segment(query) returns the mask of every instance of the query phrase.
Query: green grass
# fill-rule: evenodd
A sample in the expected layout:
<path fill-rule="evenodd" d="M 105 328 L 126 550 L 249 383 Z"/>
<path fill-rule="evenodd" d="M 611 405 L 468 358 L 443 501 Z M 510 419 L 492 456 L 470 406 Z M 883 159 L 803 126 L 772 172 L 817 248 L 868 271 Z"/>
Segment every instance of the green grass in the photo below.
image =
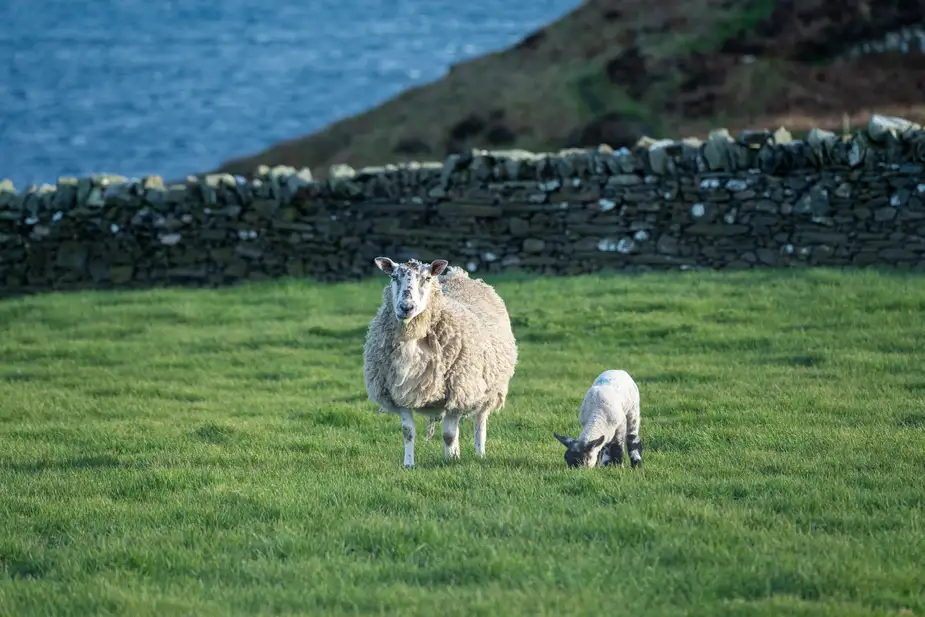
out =
<path fill-rule="evenodd" d="M 361 358 L 364 334 L 384 281 L 328 286 L 286 281 L 225 290 L 53 295 L 0 302 L 0 615 L 232 615 L 236 614 L 555 615 L 891 615 L 925 613 L 925 326 L 925 276 L 871 271 L 780 270 L 731 273 L 684 273 L 536 280 L 523 277 L 496 280 L 510 310 L 522 354 L 506 409 L 489 419 L 488 460 L 475 460 L 469 419 L 459 463 L 444 465 L 441 439 L 418 440 L 416 470 L 403 470 L 400 422 L 366 403 Z M 587 386 L 602 369 L 627 368 L 641 385 L 645 470 L 566 470 L 553 430 L 575 435 L 578 406 Z"/>

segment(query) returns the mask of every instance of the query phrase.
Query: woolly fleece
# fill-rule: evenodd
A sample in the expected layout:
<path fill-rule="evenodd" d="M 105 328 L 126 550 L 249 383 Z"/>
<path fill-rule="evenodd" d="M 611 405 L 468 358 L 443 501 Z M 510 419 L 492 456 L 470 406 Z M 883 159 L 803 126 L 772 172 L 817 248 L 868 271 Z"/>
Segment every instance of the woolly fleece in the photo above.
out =
<path fill-rule="evenodd" d="M 463 417 L 503 409 L 517 361 L 517 348 L 506 306 L 494 288 L 479 279 L 470 279 L 466 270 L 453 266 L 436 278 L 440 285 L 433 285 L 426 310 L 403 326 L 395 317 L 390 284 L 385 285 L 382 295 L 383 301 L 368 330 L 364 348 L 364 374 L 369 400 L 380 405 L 384 412 L 396 413 L 403 408 L 437 417 L 446 413 Z"/>

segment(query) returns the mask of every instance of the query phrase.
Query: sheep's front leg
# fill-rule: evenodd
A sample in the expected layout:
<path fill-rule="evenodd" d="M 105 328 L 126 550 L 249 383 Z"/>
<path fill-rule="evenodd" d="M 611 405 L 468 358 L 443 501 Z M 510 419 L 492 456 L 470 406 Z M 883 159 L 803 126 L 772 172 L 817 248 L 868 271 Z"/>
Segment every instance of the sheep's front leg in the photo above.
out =
<path fill-rule="evenodd" d="M 623 463 L 624 449 L 624 444 L 626 437 L 626 433 L 625 429 L 618 429 L 615 434 L 611 442 L 602 449 L 607 455 L 602 454 L 602 464 L 605 466 L 615 466 L 622 467 Z"/>
<path fill-rule="evenodd" d="M 416 433 L 416 427 L 414 417 L 412 411 L 405 409 L 399 410 L 402 424 L 402 433 L 404 440 L 404 468 L 414 468 L 414 449 Z"/>
<path fill-rule="evenodd" d="M 460 456 L 460 450 L 458 430 L 460 419 L 459 415 L 449 415 L 444 416 L 442 424 L 443 434 L 443 439 L 445 447 L 445 460 L 458 459 Z"/>
<path fill-rule="evenodd" d="M 486 455 L 487 423 L 488 413 L 483 412 L 476 414 L 474 421 L 474 443 L 477 456 L 483 459 Z"/>
<path fill-rule="evenodd" d="M 602 461 L 601 461 L 604 466 L 610 466 L 612 465 L 620 467 L 623 465 L 623 453 L 624 447 L 622 441 L 616 440 L 616 439 L 603 448 Z"/>

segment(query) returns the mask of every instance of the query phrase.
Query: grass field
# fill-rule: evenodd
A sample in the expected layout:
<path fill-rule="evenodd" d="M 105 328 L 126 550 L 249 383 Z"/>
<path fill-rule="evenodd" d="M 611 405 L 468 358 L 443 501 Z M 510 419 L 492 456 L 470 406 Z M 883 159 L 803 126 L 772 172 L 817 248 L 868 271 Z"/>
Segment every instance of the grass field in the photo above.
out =
<path fill-rule="evenodd" d="M 900 273 L 795 270 L 544 279 L 494 279 L 512 315 L 521 355 L 506 409 L 489 419 L 486 461 L 475 459 L 471 420 L 463 421 L 462 461 L 445 466 L 441 439 L 418 440 L 415 470 L 404 470 L 399 419 L 375 413 L 362 384 L 362 343 L 386 278 L 333 286 L 288 281 L 225 290 L 53 295 L 0 302 L 0 616 L 305 614 L 486 615 L 924 615 L 925 601 L 925 276 Z M 626 368 L 640 382 L 646 470 L 566 470 L 554 432 L 577 434 L 577 408 L 589 383 L 604 368 Z"/>

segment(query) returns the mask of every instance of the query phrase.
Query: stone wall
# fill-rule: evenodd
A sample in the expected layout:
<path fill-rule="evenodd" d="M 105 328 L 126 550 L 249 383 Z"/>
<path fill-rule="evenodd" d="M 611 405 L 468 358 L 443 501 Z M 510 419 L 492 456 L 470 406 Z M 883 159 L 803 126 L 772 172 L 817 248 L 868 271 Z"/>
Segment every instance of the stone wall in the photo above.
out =
<path fill-rule="evenodd" d="M 451 156 L 444 162 L 360 169 L 337 166 L 326 180 L 314 181 L 308 169 L 261 168 L 252 180 L 225 175 L 191 178 L 184 184 L 165 187 L 159 177 L 133 179 L 111 176 L 60 179 L 57 185 L 32 186 L 17 194 L 9 182 L 0 183 L 0 278 L 4 295 L 55 289 L 140 287 L 170 284 L 211 286 L 283 276 L 306 276 L 326 281 L 349 280 L 374 274 L 373 257 L 448 259 L 478 273 L 528 271 L 549 274 L 579 274 L 607 269 L 724 268 L 811 265 L 830 266 L 884 264 L 910 268 L 925 267 L 925 131 L 901 119 L 875 116 L 866 130 L 848 137 L 814 129 L 805 140 L 793 140 L 786 130 L 745 132 L 734 139 L 724 130 L 713 131 L 705 142 L 641 140 L 632 150 L 613 151 L 606 146 L 548 154 L 479 151 Z"/>

